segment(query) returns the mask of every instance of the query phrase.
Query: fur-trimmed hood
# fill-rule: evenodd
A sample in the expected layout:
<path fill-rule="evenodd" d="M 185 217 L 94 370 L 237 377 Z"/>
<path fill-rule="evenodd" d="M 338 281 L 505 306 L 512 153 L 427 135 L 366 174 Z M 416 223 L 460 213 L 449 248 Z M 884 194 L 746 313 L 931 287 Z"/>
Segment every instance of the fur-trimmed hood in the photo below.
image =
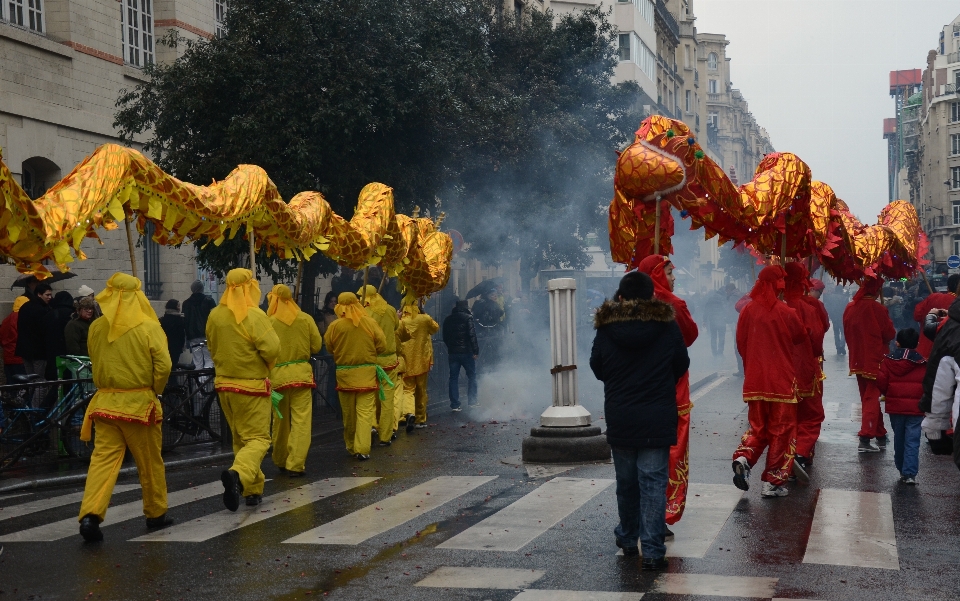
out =
<path fill-rule="evenodd" d="M 634 300 L 622 301 L 606 300 L 597 310 L 594 317 L 594 325 L 595 329 L 614 323 L 641 321 L 646 322 L 669 322 L 675 320 L 675 312 L 673 306 L 666 302 L 653 298 L 649 300 Z"/>

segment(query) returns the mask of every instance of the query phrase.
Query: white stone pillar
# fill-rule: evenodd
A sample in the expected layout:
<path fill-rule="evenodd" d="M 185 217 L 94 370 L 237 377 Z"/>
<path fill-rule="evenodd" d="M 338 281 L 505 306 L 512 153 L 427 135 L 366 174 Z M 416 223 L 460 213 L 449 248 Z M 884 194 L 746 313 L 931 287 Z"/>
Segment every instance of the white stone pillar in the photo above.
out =
<path fill-rule="evenodd" d="M 591 422 L 591 414 L 578 403 L 576 328 L 576 304 L 575 300 L 576 280 L 572 278 L 560 278 L 548 281 L 547 288 L 549 292 L 551 337 L 551 371 L 553 378 L 553 403 L 541 416 L 541 427 L 553 427 L 589 426 Z"/>

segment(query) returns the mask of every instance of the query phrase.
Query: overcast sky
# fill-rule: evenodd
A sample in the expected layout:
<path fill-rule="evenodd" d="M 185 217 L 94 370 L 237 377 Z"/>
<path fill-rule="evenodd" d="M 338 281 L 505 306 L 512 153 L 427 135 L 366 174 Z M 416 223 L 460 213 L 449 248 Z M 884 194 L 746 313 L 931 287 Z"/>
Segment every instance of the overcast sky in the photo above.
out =
<path fill-rule="evenodd" d="M 888 197 L 886 143 L 882 136 L 882 118 L 894 116 L 893 99 L 889 97 L 889 71 L 925 67 L 927 52 L 937 46 L 940 29 L 960 14 L 960 2 L 940 0 L 693 0 L 697 30 L 701 33 L 723 33 L 728 38 L 727 57 L 731 59 L 731 81 L 743 94 L 759 124 L 768 131 L 775 150 L 793 152 L 810 165 L 814 178 L 828 183 L 862 221 L 873 224 Z"/>

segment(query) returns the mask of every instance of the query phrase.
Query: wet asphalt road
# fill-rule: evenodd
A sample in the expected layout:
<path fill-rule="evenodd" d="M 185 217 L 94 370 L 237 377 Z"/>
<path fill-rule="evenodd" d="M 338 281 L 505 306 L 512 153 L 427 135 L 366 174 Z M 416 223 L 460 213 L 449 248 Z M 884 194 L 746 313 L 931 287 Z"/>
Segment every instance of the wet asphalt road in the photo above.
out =
<path fill-rule="evenodd" d="M 521 440 L 535 423 L 533 411 L 493 411 L 492 383 L 483 394 L 485 409 L 455 413 L 435 411 L 429 428 L 401 438 L 390 448 L 374 449 L 372 461 L 359 463 L 347 457 L 338 434 L 315 443 L 308 459 L 308 478 L 291 481 L 266 461 L 267 496 L 330 478 L 375 477 L 379 480 L 320 498 L 291 510 L 198 542 L 130 541 L 146 533 L 142 517 L 104 526 L 105 542 L 88 546 L 75 534 L 53 542 L 5 542 L 0 561 L 0 599 L 181 599 L 282 600 L 323 598 L 440 600 L 587 599 L 555 592 L 536 597 L 536 590 L 635 593 L 622 599 L 663 600 L 773 598 L 818 600 L 959 599 L 960 591 L 960 474 L 947 457 L 935 457 L 922 448 L 919 487 L 898 485 L 892 452 L 857 455 L 858 403 L 856 381 L 846 376 L 846 360 L 829 352 L 826 362 L 828 415 L 809 486 L 791 484 L 789 498 L 760 499 L 759 470 L 753 474 L 751 490 L 712 520 L 690 507 L 683 520 L 693 526 L 687 537 L 706 539 L 702 552 L 672 559 L 668 577 L 639 571 L 636 559 L 618 556 L 612 533 L 617 520 L 611 465 L 580 466 L 554 475 L 501 461 L 519 454 Z M 694 393 L 690 482 L 721 487 L 701 487 L 708 503 L 713 491 L 731 492 L 730 457 L 746 424 L 746 412 L 730 360 L 713 361 L 697 346 L 694 379 L 719 367 L 721 377 Z M 545 530 L 516 551 L 437 548 L 441 544 L 539 490 L 553 479 L 583 479 L 603 489 L 546 529 L 527 516 L 510 527 Z M 495 477 L 442 504 L 356 544 L 286 544 L 282 542 L 368 506 L 381 504 L 410 488 L 441 476 Z M 77 502 L 4 520 L 17 505 L 78 492 L 78 486 L 0 499 L 0 537 L 76 517 Z M 834 491 L 872 492 L 889 501 L 888 509 L 871 513 L 858 506 L 829 513 L 821 501 Z M 850 566 L 884 542 L 855 539 L 891 520 L 896 547 L 881 549 L 894 562 L 886 568 Z M 415 585 L 446 567 L 503 568 L 520 572 L 478 572 L 479 588 L 459 588 L 465 580 L 453 580 L 438 588 Z M 178 524 L 195 523 L 223 510 L 218 494 L 170 508 Z M 224 464 L 168 472 L 170 492 L 217 481 Z M 826 563 L 804 562 L 812 540 L 825 526 L 839 552 Z M 113 506 L 140 500 L 138 490 L 114 494 Z M 597 393 L 588 373 L 581 373 L 586 397 Z M 603 415 L 595 398 L 583 399 L 597 418 Z M 527 574 L 531 583 L 511 586 L 510 578 Z"/>

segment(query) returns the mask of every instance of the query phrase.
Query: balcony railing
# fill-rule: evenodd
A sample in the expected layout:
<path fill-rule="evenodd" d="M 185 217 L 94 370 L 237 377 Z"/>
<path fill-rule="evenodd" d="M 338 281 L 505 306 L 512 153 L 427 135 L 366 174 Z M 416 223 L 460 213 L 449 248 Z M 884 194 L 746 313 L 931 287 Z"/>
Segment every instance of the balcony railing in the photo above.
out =
<path fill-rule="evenodd" d="M 723 94 L 715 93 L 708 93 L 707 98 L 708 102 L 719 102 L 724 101 Z"/>
<path fill-rule="evenodd" d="M 665 29 L 673 35 L 675 41 L 679 43 L 680 33 L 679 26 L 676 20 L 667 8 L 663 0 L 657 0 L 655 7 L 655 14 L 658 19 L 662 20 Z"/>
<path fill-rule="evenodd" d="M 956 52 L 955 52 L 947 54 L 947 57 L 948 63 L 953 63 L 960 62 L 960 51 Z"/>
<path fill-rule="evenodd" d="M 945 84 L 944 86 L 943 95 L 948 95 L 957 93 L 957 84 Z"/>

